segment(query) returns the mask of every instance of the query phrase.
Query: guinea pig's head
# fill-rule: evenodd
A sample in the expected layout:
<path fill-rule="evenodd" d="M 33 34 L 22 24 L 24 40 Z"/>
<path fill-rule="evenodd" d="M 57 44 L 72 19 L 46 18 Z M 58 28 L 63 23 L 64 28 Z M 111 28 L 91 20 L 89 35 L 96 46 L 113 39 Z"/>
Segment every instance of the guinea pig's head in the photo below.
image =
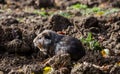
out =
<path fill-rule="evenodd" d="M 57 34 L 56 32 L 49 30 L 44 30 L 44 31 L 37 35 L 37 36 L 33 41 L 34 45 L 40 49 L 40 51 L 46 52 L 46 51 L 50 49 L 50 47 L 53 47 L 55 38 Z"/>

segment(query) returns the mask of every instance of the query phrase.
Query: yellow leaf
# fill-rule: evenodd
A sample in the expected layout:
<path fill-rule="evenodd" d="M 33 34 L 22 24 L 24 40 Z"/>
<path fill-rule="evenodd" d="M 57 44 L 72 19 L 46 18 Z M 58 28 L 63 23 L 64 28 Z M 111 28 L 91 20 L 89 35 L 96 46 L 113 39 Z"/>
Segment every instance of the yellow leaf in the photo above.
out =
<path fill-rule="evenodd" d="M 34 72 L 30 73 L 33 74 L 34 74 Z"/>
<path fill-rule="evenodd" d="M 48 67 L 48 66 L 43 69 L 43 74 L 52 74 L 53 70 L 53 68 L 52 67 Z"/>
<path fill-rule="evenodd" d="M 120 66 L 120 62 L 117 62 L 117 65 Z"/>
<path fill-rule="evenodd" d="M 101 53 L 103 57 L 107 57 L 111 54 L 110 53 L 109 49 L 103 49 L 101 52 Z"/>
<path fill-rule="evenodd" d="M 16 71 L 20 72 L 23 72 L 23 69 L 19 69 Z"/>
<path fill-rule="evenodd" d="M 101 11 L 99 13 L 98 11 L 95 15 L 95 16 L 99 17 L 105 14 L 103 13 L 105 12 Z"/>

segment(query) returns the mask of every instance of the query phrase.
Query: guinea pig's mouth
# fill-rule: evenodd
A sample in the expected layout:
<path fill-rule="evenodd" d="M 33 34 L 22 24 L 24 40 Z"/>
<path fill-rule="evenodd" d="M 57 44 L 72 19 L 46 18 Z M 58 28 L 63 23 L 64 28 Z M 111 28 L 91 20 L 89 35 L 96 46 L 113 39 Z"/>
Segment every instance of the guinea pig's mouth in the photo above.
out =
<path fill-rule="evenodd" d="M 44 53 L 46 53 L 47 52 L 45 48 L 44 50 L 42 43 L 41 45 L 42 42 L 39 40 L 34 40 L 33 43 L 34 41 L 34 46 L 38 48 L 39 48 L 40 51 Z"/>
<path fill-rule="evenodd" d="M 41 43 L 37 41 L 36 43 L 34 40 L 34 46 L 39 48 L 40 51 L 46 51 L 43 47 Z"/>
<path fill-rule="evenodd" d="M 43 45 L 39 44 L 36 46 L 38 47 L 40 51 L 45 52 L 47 51 L 41 46 Z"/>

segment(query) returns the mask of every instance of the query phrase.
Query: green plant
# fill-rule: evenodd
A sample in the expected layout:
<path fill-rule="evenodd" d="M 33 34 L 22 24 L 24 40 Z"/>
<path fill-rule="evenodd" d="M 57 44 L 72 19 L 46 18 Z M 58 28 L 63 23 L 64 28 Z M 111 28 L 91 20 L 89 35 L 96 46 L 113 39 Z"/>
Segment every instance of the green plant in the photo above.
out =
<path fill-rule="evenodd" d="M 70 8 L 75 9 L 86 9 L 87 7 L 87 5 L 77 3 L 77 4 L 70 6 Z"/>
<path fill-rule="evenodd" d="M 103 15 L 103 10 L 101 8 L 97 7 L 92 7 L 94 8 L 87 8 L 85 11 L 85 13 L 82 13 L 86 15 L 91 14 L 101 14 L 102 13 Z"/>
<path fill-rule="evenodd" d="M 64 17 L 69 18 L 73 15 L 69 14 L 71 13 L 65 12 L 60 11 L 58 14 Z"/>
<path fill-rule="evenodd" d="M 42 10 L 43 11 L 38 10 L 34 10 L 33 13 L 43 16 L 46 16 L 47 14 L 47 12 Z"/>
<path fill-rule="evenodd" d="M 116 8 L 112 8 L 107 10 L 106 9 L 105 15 L 108 15 L 113 13 L 118 12 L 120 11 L 120 9 Z"/>
<path fill-rule="evenodd" d="M 88 34 L 87 38 L 80 37 L 82 38 L 79 39 L 83 42 L 82 43 L 86 45 L 88 49 L 97 50 L 101 50 L 102 48 L 100 46 L 99 42 L 93 38 L 92 33 L 88 33 Z"/>
<path fill-rule="evenodd" d="M 22 18 L 18 18 L 16 19 L 20 22 L 24 22 L 24 18 L 20 17 Z"/>
<path fill-rule="evenodd" d="M 93 11 L 91 12 L 100 12 L 101 10 L 101 8 L 99 7 L 94 7 L 90 9 Z"/>
<path fill-rule="evenodd" d="M 73 5 L 72 5 L 69 7 L 67 8 L 71 10 L 71 9 L 75 10 L 73 9 L 81 10 L 79 12 L 83 14 L 81 15 L 87 16 L 88 15 L 92 15 L 90 14 L 97 16 L 105 16 L 113 13 L 118 12 L 120 11 L 120 9 L 116 8 L 105 9 L 98 7 L 89 8 L 88 6 L 83 4 L 78 3 Z"/>

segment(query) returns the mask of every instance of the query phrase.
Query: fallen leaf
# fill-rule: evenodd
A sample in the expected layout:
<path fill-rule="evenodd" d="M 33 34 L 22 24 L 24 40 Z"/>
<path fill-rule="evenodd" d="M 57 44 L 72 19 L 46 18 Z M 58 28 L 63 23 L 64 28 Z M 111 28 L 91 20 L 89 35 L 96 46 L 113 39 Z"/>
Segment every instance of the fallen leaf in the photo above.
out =
<path fill-rule="evenodd" d="M 56 33 L 60 34 L 65 35 L 65 32 L 59 31 Z"/>
<path fill-rule="evenodd" d="M 101 52 L 102 56 L 106 58 L 109 57 L 110 53 L 109 49 L 103 49 Z"/>
<path fill-rule="evenodd" d="M 43 74 L 52 74 L 53 72 L 53 68 L 48 66 L 43 69 Z"/>

